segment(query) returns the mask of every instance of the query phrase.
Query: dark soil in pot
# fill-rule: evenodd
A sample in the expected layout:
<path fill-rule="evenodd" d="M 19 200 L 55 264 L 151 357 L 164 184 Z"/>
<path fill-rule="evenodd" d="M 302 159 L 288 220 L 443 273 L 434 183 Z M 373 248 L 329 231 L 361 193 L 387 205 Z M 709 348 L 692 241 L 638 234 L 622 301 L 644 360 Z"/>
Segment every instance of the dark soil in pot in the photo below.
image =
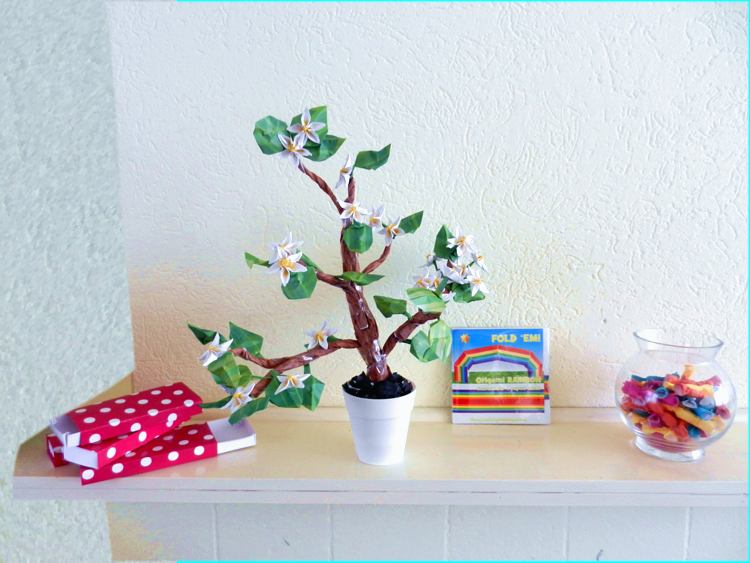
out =
<path fill-rule="evenodd" d="M 387 399 L 400 397 L 409 394 L 414 388 L 414 384 L 396 373 L 392 373 L 388 378 L 382 381 L 376 382 L 371 381 L 363 372 L 342 385 L 343 390 L 351 395 L 361 398 L 374 399 Z"/>

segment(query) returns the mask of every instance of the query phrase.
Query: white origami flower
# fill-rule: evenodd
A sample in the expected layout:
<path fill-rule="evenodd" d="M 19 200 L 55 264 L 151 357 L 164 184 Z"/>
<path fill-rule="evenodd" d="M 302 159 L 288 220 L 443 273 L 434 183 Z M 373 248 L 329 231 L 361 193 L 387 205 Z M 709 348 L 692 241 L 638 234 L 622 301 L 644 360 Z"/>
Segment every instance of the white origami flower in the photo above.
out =
<path fill-rule="evenodd" d="M 368 219 L 368 224 L 373 228 L 379 228 L 382 226 L 384 210 L 385 206 L 382 204 L 374 210 L 372 212 Z"/>
<path fill-rule="evenodd" d="M 283 391 L 287 389 L 292 387 L 301 389 L 304 388 L 304 382 L 309 376 L 309 374 L 290 374 L 286 375 L 278 375 L 277 378 L 280 383 L 275 393 L 278 394 Z"/>
<path fill-rule="evenodd" d="M 231 413 L 233 413 L 246 404 L 253 400 L 251 393 L 257 382 L 254 381 L 243 387 L 239 387 L 234 390 L 229 401 L 220 408 L 229 408 Z"/>
<path fill-rule="evenodd" d="M 339 178 L 336 185 L 335 184 L 335 189 L 338 189 L 343 186 L 343 187 L 347 186 L 353 170 L 354 163 L 354 159 L 350 153 L 347 158 L 346 162 L 343 167 L 339 171 Z"/>
<path fill-rule="evenodd" d="M 474 246 L 474 239 L 473 235 L 466 234 L 462 234 L 459 227 L 455 227 L 454 232 L 454 237 L 448 239 L 447 248 L 456 248 L 459 258 L 465 254 L 469 255 L 473 253 L 475 249 Z"/>
<path fill-rule="evenodd" d="M 291 273 L 305 272 L 308 268 L 299 262 L 302 256 L 302 253 L 297 253 L 287 256 L 283 256 L 269 265 L 268 273 L 272 273 L 279 272 L 282 285 L 286 286 L 289 281 Z"/>
<path fill-rule="evenodd" d="M 292 161 L 297 167 L 300 163 L 302 156 L 311 156 L 311 152 L 304 148 L 305 140 L 305 136 L 301 134 L 296 135 L 293 139 L 283 134 L 278 134 L 278 138 L 282 145 L 284 150 L 280 154 L 281 157 Z"/>
<path fill-rule="evenodd" d="M 294 241 L 291 232 L 280 243 L 272 243 L 271 246 L 273 253 L 270 261 L 273 262 L 290 255 L 296 252 L 303 243 L 303 241 Z"/>
<path fill-rule="evenodd" d="M 328 338 L 336 333 L 336 329 L 328 326 L 325 320 L 320 328 L 304 332 L 308 338 L 308 347 L 310 348 L 318 346 L 324 349 L 328 349 Z"/>
<path fill-rule="evenodd" d="M 441 294 L 441 296 L 442 300 L 446 303 L 450 302 L 454 297 L 455 296 L 455 292 L 450 291 L 452 292 L 445 292 Z"/>
<path fill-rule="evenodd" d="M 468 266 L 461 261 L 455 263 L 442 259 L 437 261 L 437 266 L 442 275 L 454 282 L 459 284 L 463 284 L 467 283 L 466 276 L 468 273 Z"/>
<path fill-rule="evenodd" d="M 485 263 L 485 259 L 484 255 L 481 251 L 477 250 L 476 250 L 474 254 L 474 263 L 486 272 L 488 271 Z"/>
<path fill-rule="evenodd" d="M 309 109 L 305 109 L 301 116 L 301 120 L 300 123 L 290 125 L 287 130 L 299 136 L 301 135 L 303 139 L 312 141 L 314 143 L 319 144 L 320 140 L 316 132 L 325 127 L 324 123 L 311 121 Z"/>
<path fill-rule="evenodd" d="M 366 223 L 370 212 L 365 208 L 360 206 L 358 202 L 347 203 L 349 202 L 339 200 L 339 204 L 343 209 L 343 210 L 340 216 L 343 219 L 352 219 L 359 223 Z"/>
<path fill-rule="evenodd" d="M 400 221 L 400 217 L 395 221 L 387 224 L 382 222 L 379 234 L 385 235 L 385 242 L 386 246 L 390 245 L 395 237 L 399 236 L 404 234 L 404 231 L 399 227 Z"/>
<path fill-rule="evenodd" d="M 477 292 L 481 291 L 484 293 L 488 293 L 488 289 L 483 280 L 481 274 L 478 270 L 474 268 L 470 268 L 467 280 L 470 285 L 471 289 L 471 295 L 474 296 Z"/>
<path fill-rule="evenodd" d="M 440 283 L 440 279 L 439 275 L 430 275 L 429 270 L 425 270 L 425 272 L 420 276 L 415 276 L 414 279 L 416 287 L 420 287 L 432 290 L 438 287 Z"/>
<path fill-rule="evenodd" d="M 220 336 L 217 331 L 211 343 L 207 344 L 207 349 L 203 352 L 199 358 L 199 360 L 205 368 L 207 366 L 225 354 L 229 350 L 233 340 L 231 339 L 223 343 L 220 343 Z"/>

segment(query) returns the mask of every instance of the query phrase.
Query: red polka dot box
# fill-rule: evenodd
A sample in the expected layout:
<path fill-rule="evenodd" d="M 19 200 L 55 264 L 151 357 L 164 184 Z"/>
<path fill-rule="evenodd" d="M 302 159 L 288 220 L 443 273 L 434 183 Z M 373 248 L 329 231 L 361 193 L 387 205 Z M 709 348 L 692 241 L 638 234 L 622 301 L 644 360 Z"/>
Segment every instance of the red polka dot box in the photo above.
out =
<path fill-rule="evenodd" d="M 177 428 L 190 418 L 180 414 L 170 413 L 165 422 L 142 428 L 139 423 L 134 423 L 132 427 L 136 429 L 134 432 L 84 446 L 64 447 L 62 452 L 65 461 L 77 464 L 88 468 L 99 469 L 115 461 L 173 429 Z"/>
<path fill-rule="evenodd" d="M 49 427 L 61 441 L 65 448 L 94 444 L 125 434 L 138 433 L 156 427 L 162 427 L 170 421 L 174 422 L 179 418 L 184 420 L 203 411 L 200 406 L 202 399 L 184 383 L 178 382 L 173 384 L 146 390 L 73 410 L 53 420 Z"/>
<path fill-rule="evenodd" d="M 256 437 L 251 425 L 246 419 L 232 426 L 226 418 L 203 423 L 186 425 L 166 433 L 124 456 L 113 463 L 99 469 L 80 467 L 81 483 L 87 485 L 102 481 L 144 473 L 217 456 L 221 454 L 255 445 Z"/>

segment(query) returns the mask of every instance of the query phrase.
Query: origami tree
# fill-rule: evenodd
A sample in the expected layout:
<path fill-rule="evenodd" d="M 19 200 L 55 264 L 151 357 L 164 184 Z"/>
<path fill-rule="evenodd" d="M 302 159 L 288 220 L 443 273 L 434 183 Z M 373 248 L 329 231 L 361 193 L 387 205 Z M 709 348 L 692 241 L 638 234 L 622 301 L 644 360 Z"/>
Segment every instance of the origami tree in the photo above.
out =
<path fill-rule="evenodd" d="M 384 317 L 403 316 L 405 321 L 383 340 L 363 288 L 385 277 L 374 272 L 389 258 L 395 240 L 418 230 L 422 220 L 422 211 L 394 220 L 385 220 L 383 205 L 371 211 L 358 203 L 355 170 L 376 170 L 389 160 L 390 144 L 378 151 L 363 151 L 347 158 L 334 188 L 307 167 L 303 160 L 323 161 L 333 156 L 346 140 L 329 133 L 326 106 L 309 109 L 291 119 L 290 124 L 269 115 L 257 122 L 253 134 L 263 154 L 280 156 L 305 175 L 329 198 L 341 222 L 340 247 L 342 273 L 335 275 L 325 272 L 309 257 L 301 252 L 302 241 L 295 241 L 291 233 L 282 241 L 273 245 L 268 261 L 246 252 L 245 259 L 249 268 L 262 267 L 279 275 L 282 293 L 290 300 L 310 298 L 319 281 L 340 289 L 348 305 L 353 333 L 352 338 L 337 338 L 327 323 L 306 333 L 308 340 L 305 350 L 291 356 L 268 358 L 262 354 L 263 337 L 230 322 L 228 335 L 188 325 L 198 340 L 208 347 L 199 359 L 229 396 L 218 401 L 204 404 L 204 408 L 227 408 L 231 410 L 230 422 L 234 423 L 273 404 L 279 407 L 305 407 L 313 411 L 318 405 L 324 384 L 311 375 L 310 362 L 341 349 L 356 349 L 365 363 L 365 376 L 372 382 L 381 382 L 392 376 L 387 357 L 399 343 L 408 344 L 413 355 L 424 362 L 440 359 L 447 360 L 450 354 L 450 328 L 440 318 L 448 302 L 465 303 L 484 299 L 486 290 L 483 274 L 486 270 L 482 254 L 477 250 L 472 236 L 443 226 L 437 234 L 432 251 L 423 265 L 424 272 L 415 278 L 415 286 L 405 290 L 408 300 L 376 295 L 373 302 Z M 359 257 L 371 248 L 375 231 L 384 238 L 380 256 L 363 266 Z M 240 358 L 268 371 L 263 375 L 255 375 L 247 365 L 235 363 Z M 416 311 L 409 313 L 409 301 Z M 424 324 L 427 330 L 416 332 Z"/>

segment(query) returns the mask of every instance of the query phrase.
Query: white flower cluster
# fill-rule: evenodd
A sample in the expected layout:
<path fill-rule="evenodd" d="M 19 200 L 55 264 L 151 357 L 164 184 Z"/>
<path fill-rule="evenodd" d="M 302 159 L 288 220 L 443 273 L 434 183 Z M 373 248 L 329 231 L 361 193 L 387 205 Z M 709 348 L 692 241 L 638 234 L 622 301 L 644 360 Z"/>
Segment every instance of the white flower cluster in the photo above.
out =
<path fill-rule="evenodd" d="M 317 132 L 325 127 L 325 123 L 312 121 L 309 109 L 305 109 L 300 118 L 300 123 L 293 124 L 288 127 L 287 131 L 294 134 L 294 138 L 280 133 L 277 136 L 283 148 L 280 154 L 281 158 L 291 161 L 295 166 L 299 166 L 302 157 L 310 156 L 311 154 L 304 146 L 308 140 L 319 145 L 320 141 Z"/>
<path fill-rule="evenodd" d="M 299 263 L 302 257 L 302 253 L 298 251 L 304 241 L 294 241 L 291 231 L 281 242 L 277 243 L 271 244 L 272 254 L 269 260 L 268 273 L 279 273 L 282 285 L 285 286 L 289 283 L 291 273 L 302 272 L 307 271 L 306 265 Z"/>
<path fill-rule="evenodd" d="M 478 292 L 489 293 L 484 278 L 484 274 L 487 270 L 483 253 L 476 248 L 473 235 L 463 234 L 457 226 L 454 230 L 454 236 L 448 239 L 447 249 L 456 250 L 457 260 L 450 260 L 438 258 L 433 254 L 428 254 L 426 262 L 421 266 L 425 269 L 422 275 L 414 276 L 415 286 L 435 290 L 439 288 L 444 280 L 460 285 L 469 284 L 471 295 L 475 296 Z M 445 301 L 450 301 L 454 297 L 454 292 L 444 291 L 441 295 Z M 429 271 L 431 267 L 435 268 L 434 272 Z"/>
<path fill-rule="evenodd" d="M 389 221 L 384 219 L 384 214 L 385 206 L 382 204 L 371 211 L 362 206 L 357 202 L 350 202 L 339 200 L 339 204 L 343 210 L 340 216 L 342 220 L 347 220 L 367 225 L 374 229 L 377 229 L 379 234 L 383 235 L 385 239 L 385 245 L 389 246 L 396 237 L 404 234 L 404 230 L 400 228 L 400 216 L 394 221 Z"/>

